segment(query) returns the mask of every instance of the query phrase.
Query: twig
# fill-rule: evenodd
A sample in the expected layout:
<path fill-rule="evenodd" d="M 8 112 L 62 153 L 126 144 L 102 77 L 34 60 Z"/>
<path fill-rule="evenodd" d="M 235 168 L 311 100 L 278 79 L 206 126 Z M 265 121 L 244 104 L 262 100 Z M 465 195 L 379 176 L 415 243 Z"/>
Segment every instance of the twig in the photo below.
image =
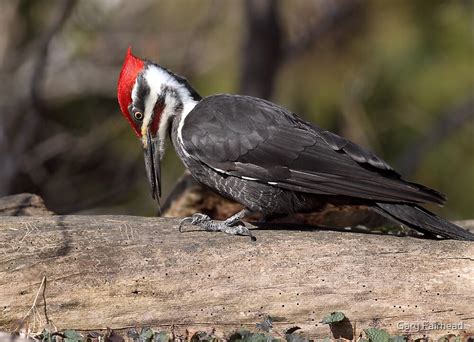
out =
<path fill-rule="evenodd" d="M 40 294 L 42 289 L 43 289 L 43 299 L 45 295 L 44 290 L 45 292 L 46 282 L 46 276 L 43 276 L 43 278 L 39 288 L 34 299 L 33 303 L 31 307 L 28 311 L 25 316 L 21 321 L 19 328 L 23 327 L 25 323 L 32 313 L 33 313 L 33 329 L 35 329 L 36 325 L 36 320 L 37 316 L 40 322 L 42 322 L 41 316 L 40 316 L 36 305 Z M 46 307 L 45 309 L 45 314 L 46 312 Z M 46 317 L 47 321 L 49 320 Z M 46 301 L 45 304 L 46 306 Z"/>
<path fill-rule="evenodd" d="M 50 322 L 49 318 L 47 314 L 46 294 L 46 284 L 47 286 L 46 280 L 46 276 L 43 277 L 44 282 L 42 295 L 43 299 L 43 301 L 44 315 L 46 320 L 46 324 L 49 324 Z"/>
<path fill-rule="evenodd" d="M 69 17 L 78 0 L 66 0 L 60 2 L 62 6 L 58 14 L 59 14 L 45 35 L 40 45 L 39 51 L 34 65 L 30 91 L 31 100 L 34 107 L 39 113 L 43 113 L 45 110 L 45 105 L 41 97 L 40 92 L 41 84 L 44 77 L 44 73 L 47 65 L 48 54 L 50 45 L 53 39 L 63 26 Z"/>

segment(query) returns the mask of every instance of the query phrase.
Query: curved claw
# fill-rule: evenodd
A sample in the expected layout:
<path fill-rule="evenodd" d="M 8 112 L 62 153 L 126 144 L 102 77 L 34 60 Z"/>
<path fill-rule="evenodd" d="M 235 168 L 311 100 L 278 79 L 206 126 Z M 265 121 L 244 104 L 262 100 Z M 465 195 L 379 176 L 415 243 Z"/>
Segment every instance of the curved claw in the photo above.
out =
<path fill-rule="evenodd" d="M 240 235 L 245 236 L 249 236 L 252 241 L 256 241 L 256 238 L 246 226 L 242 224 L 241 226 L 240 224 L 238 225 L 233 227 L 234 229 L 232 234 Z"/>
<path fill-rule="evenodd" d="M 184 224 L 188 222 L 192 222 L 192 217 L 185 217 L 187 218 L 183 218 L 180 222 L 178 228 L 180 233 L 184 232 L 183 231 L 182 229 Z"/>
<path fill-rule="evenodd" d="M 190 223 L 193 225 L 203 222 L 211 220 L 209 216 L 204 214 L 198 213 L 196 213 L 192 215 L 192 216 L 184 218 L 180 221 L 179 228 L 179 232 L 183 233 L 182 228 L 184 224 L 189 222 Z"/>
<path fill-rule="evenodd" d="M 255 241 L 257 240 L 255 236 L 252 234 L 250 230 L 247 230 L 248 236 L 250 237 L 251 241 Z"/>

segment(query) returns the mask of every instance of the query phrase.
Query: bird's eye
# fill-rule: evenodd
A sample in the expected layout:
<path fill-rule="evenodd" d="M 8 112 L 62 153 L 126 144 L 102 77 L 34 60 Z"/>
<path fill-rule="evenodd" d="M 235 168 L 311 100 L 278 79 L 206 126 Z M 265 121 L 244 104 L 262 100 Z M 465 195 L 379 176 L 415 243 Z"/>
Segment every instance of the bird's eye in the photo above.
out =
<path fill-rule="evenodd" d="M 134 115 L 135 119 L 140 120 L 144 119 L 143 118 L 143 114 L 140 112 L 138 111 L 134 113 Z"/>

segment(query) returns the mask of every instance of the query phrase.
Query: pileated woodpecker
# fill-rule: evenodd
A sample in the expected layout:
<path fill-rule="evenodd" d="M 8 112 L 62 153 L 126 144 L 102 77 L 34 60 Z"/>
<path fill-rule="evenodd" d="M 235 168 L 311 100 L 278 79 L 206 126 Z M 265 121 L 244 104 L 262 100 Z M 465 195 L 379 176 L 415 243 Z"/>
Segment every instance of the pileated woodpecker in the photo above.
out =
<path fill-rule="evenodd" d="M 342 137 L 322 129 L 301 119 L 297 115 L 278 105 L 255 97 L 222 94 L 202 98 L 184 78 L 153 62 L 142 60 L 133 55 L 129 47 L 118 81 L 118 99 L 122 113 L 129 122 L 143 145 L 145 156 L 145 163 L 153 197 L 159 201 L 161 194 L 161 183 L 160 161 L 165 151 L 165 139 L 169 133 L 175 149 L 185 166 L 197 180 L 220 194 L 243 204 L 246 208 L 224 221 L 214 221 L 206 215 L 197 214 L 183 220 L 212 231 L 221 231 L 231 234 L 252 235 L 240 220 L 254 211 L 260 213 L 265 217 L 276 217 L 295 213 L 315 211 L 323 203 L 365 205 L 396 222 L 415 229 L 425 234 L 463 240 L 474 240 L 473 234 L 424 209 L 420 204 L 430 202 L 440 204 L 445 203 L 445 196 L 437 191 L 418 184 L 406 181 L 384 161 L 371 152 Z"/>

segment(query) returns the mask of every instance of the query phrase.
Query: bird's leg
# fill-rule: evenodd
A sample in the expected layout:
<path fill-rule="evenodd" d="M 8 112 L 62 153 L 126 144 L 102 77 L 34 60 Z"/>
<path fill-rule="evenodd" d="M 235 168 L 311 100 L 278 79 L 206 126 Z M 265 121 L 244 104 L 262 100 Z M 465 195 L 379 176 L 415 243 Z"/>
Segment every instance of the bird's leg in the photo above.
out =
<path fill-rule="evenodd" d="M 186 223 L 190 223 L 198 226 L 208 231 L 220 231 L 228 234 L 235 235 L 245 235 L 250 236 L 252 240 L 256 240 L 249 230 L 241 221 L 241 219 L 253 213 L 249 209 L 244 209 L 229 218 L 223 221 L 212 220 L 208 215 L 197 213 L 189 217 L 182 219 L 179 226 L 179 231 L 182 232 L 182 226 Z"/>
<path fill-rule="evenodd" d="M 253 212 L 250 210 L 245 208 L 227 219 L 224 221 L 226 225 L 230 226 L 234 226 L 239 223 L 242 223 L 241 220 L 242 219 L 247 216 L 251 215 Z"/>

